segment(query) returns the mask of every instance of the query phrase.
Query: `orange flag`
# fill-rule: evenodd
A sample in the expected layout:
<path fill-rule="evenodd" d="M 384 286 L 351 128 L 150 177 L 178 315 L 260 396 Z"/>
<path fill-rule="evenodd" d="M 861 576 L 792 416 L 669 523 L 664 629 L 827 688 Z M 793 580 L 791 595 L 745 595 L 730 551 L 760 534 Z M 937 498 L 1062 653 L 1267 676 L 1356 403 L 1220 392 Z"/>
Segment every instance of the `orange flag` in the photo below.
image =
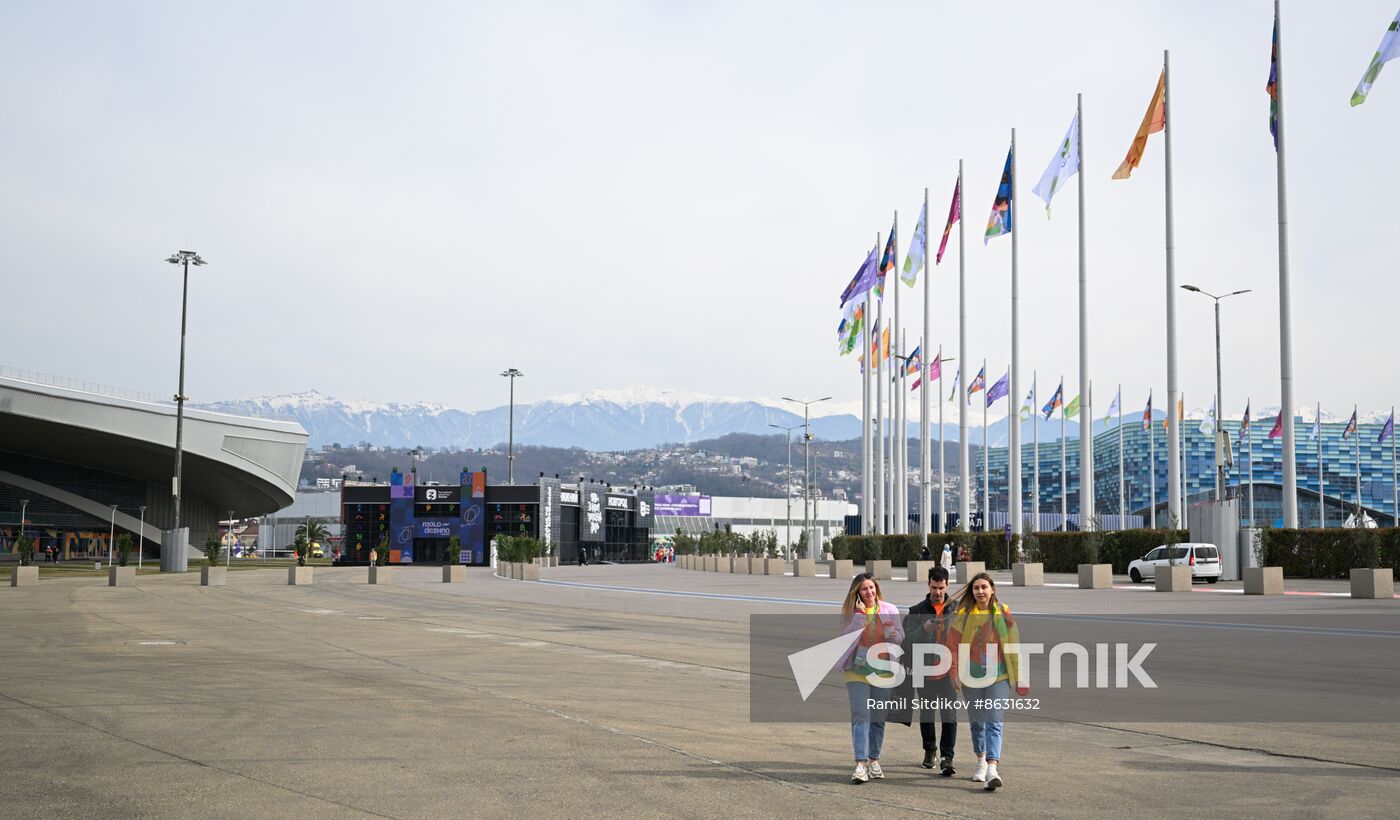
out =
<path fill-rule="evenodd" d="M 882 342 L 883 355 L 882 360 L 888 360 L 890 357 L 890 342 L 889 329 L 887 326 L 882 332 Z"/>
<path fill-rule="evenodd" d="M 1131 144 L 1126 157 L 1112 176 L 1113 179 L 1126 179 L 1140 163 L 1146 147 L 1149 134 L 1164 130 L 1166 119 L 1165 90 L 1165 68 L 1160 76 L 1142 123 Z"/>

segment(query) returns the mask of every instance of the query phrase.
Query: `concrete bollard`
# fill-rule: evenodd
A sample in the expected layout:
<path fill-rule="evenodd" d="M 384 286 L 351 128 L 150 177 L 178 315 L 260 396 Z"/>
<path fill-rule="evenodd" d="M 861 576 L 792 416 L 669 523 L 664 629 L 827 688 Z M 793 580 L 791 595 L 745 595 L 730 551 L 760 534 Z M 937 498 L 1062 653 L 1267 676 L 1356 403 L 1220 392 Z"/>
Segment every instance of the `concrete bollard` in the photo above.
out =
<path fill-rule="evenodd" d="M 892 565 L 891 560 L 879 559 L 867 561 L 865 567 L 865 571 L 871 574 L 875 580 L 893 580 L 893 574 Z"/>
<path fill-rule="evenodd" d="M 1174 565 L 1160 566 L 1154 570 L 1154 583 L 1157 592 L 1190 592 L 1192 583 L 1192 570 L 1188 565 Z"/>
<path fill-rule="evenodd" d="M 833 559 L 829 565 L 829 577 L 835 579 L 848 580 L 855 576 L 854 564 L 852 560 L 844 559 Z"/>
<path fill-rule="evenodd" d="M 1078 569 L 1078 584 L 1080 589 L 1108 589 L 1112 587 L 1112 564 L 1079 564 Z"/>
<path fill-rule="evenodd" d="M 1356 598 L 1379 599 L 1391 599 L 1394 594 L 1393 572 L 1391 568 L 1368 569 L 1358 568 L 1350 570 L 1351 597 Z"/>
<path fill-rule="evenodd" d="M 916 561 L 910 561 L 907 566 L 907 581 L 914 583 L 927 584 L 929 570 L 939 563 L 931 560 L 918 560 Z"/>
<path fill-rule="evenodd" d="M 816 563 L 814 559 L 797 559 L 794 563 L 794 577 L 815 577 L 816 571 Z"/>
<path fill-rule="evenodd" d="M 965 584 L 969 582 L 971 578 L 978 574 L 986 571 L 985 562 L 981 561 L 967 561 L 955 564 L 956 574 L 955 581 L 960 584 Z"/>
<path fill-rule="evenodd" d="M 1043 563 L 1015 563 L 1012 568 L 1013 586 L 1027 587 L 1044 585 L 1044 574 Z"/>
<path fill-rule="evenodd" d="M 130 566 L 114 566 L 109 568 L 108 579 L 108 585 L 112 587 L 127 587 L 136 585 L 136 567 Z"/>
<path fill-rule="evenodd" d="M 370 585 L 380 585 L 392 583 L 394 574 L 391 567 L 372 565 L 368 567 L 367 583 Z"/>
<path fill-rule="evenodd" d="M 1245 567 L 1244 572 L 1244 595 L 1281 595 L 1284 590 L 1284 580 L 1282 567 Z"/>
<path fill-rule="evenodd" d="M 466 566 L 459 564 L 443 565 L 442 580 L 443 583 L 463 583 L 466 579 Z"/>
<path fill-rule="evenodd" d="M 310 566 L 290 566 L 288 569 L 288 585 L 311 585 L 314 581 L 314 567 Z"/>
<path fill-rule="evenodd" d="M 210 566 L 202 566 L 200 572 L 200 586 L 226 586 L 227 571 L 227 567 Z"/>
<path fill-rule="evenodd" d="M 763 560 L 763 574 L 781 576 L 785 575 L 786 571 L 786 562 L 780 558 L 767 558 Z"/>
<path fill-rule="evenodd" d="M 37 586 L 39 577 L 39 569 L 37 566 L 30 565 L 26 566 L 15 566 L 11 567 L 10 576 L 10 586 L 15 587 Z"/>

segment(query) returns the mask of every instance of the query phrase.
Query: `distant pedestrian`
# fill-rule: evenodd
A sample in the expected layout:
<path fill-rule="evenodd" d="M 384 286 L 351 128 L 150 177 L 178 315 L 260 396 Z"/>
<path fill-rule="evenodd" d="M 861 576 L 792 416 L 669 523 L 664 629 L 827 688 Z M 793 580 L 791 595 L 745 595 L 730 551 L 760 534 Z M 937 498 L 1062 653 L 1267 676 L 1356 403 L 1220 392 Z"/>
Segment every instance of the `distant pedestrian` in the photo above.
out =
<path fill-rule="evenodd" d="M 581 545 L 578 548 L 578 566 L 583 567 L 587 565 L 587 559 L 586 548 Z"/>
<path fill-rule="evenodd" d="M 373 566 L 377 565 L 378 559 L 378 554 L 377 549 L 372 547 L 369 554 L 369 564 Z"/>
<path fill-rule="evenodd" d="M 994 582 L 986 572 L 975 574 L 960 596 L 952 623 L 951 645 L 960 651 L 962 643 L 967 645 L 969 668 L 958 669 L 958 652 L 954 653 L 953 666 L 967 703 L 973 747 L 978 759 L 972 781 L 985 783 L 986 791 L 992 791 L 1005 784 L 998 768 L 1002 756 L 1003 710 L 994 706 L 997 701 L 1009 701 L 1013 685 L 1017 695 L 1023 698 L 1029 694 L 1029 687 L 1018 686 L 1023 660 L 1019 654 L 1009 651 L 1009 647 L 1019 644 L 1021 639 L 1009 607 L 997 601 Z M 989 663 L 989 647 L 996 647 L 996 665 Z"/>
<path fill-rule="evenodd" d="M 920 709 L 919 725 L 924 753 L 922 768 L 934 769 L 936 752 L 938 767 L 942 776 L 949 777 L 956 773 L 953 764 L 956 735 L 956 710 L 950 707 L 958 696 L 956 680 L 951 674 L 946 673 L 920 681 L 911 681 L 911 696 L 925 703 L 949 704 L 948 708 Z M 916 647 L 924 647 L 921 651 L 926 658 L 933 654 L 932 645 L 943 645 L 951 657 L 956 648 L 950 641 L 954 604 L 947 593 L 949 574 L 945 567 L 935 566 L 929 569 L 927 577 L 928 594 L 924 600 L 911 606 L 902 624 L 906 635 L 904 659 L 906 668 L 912 671 Z M 938 736 L 941 723 L 941 743 Z"/>
<path fill-rule="evenodd" d="M 880 643 L 900 644 L 904 638 L 898 606 L 883 600 L 878 583 L 871 573 L 861 573 L 854 577 L 842 605 L 843 635 L 859 631 L 861 636 L 847 651 L 841 660 L 850 709 L 852 742 L 855 766 L 850 782 L 858 784 L 885 777 L 879 762 L 885 729 L 884 713 L 871 711 L 872 686 L 869 679 L 878 672 L 870 665 L 869 650 Z M 891 673 L 878 673 L 880 678 L 894 678 Z"/>
<path fill-rule="evenodd" d="M 922 548 L 920 556 L 921 560 L 931 560 L 931 550 L 926 542 Z"/>

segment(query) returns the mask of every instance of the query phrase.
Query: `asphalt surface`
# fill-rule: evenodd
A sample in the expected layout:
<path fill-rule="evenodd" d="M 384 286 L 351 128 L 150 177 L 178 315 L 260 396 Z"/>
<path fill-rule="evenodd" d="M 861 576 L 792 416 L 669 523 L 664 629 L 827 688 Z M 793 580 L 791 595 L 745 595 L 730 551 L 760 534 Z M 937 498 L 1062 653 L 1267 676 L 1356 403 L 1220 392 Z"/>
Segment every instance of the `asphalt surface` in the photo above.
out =
<path fill-rule="evenodd" d="M 1121 723 L 1026 721 L 1007 724 L 1002 791 L 986 794 L 965 779 L 973 758 L 964 723 L 958 746 L 959 777 L 944 780 L 919 768 L 918 730 L 890 724 L 882 760 L 889 776 L 882 782 L 852 787 L 849 727 L 831 723 L 764 723 L 750 721 L 748 619 L 753 614 L 829 612 L 846 590 L 846 581 L 700 573 L 669 566 L 546 568 L 541 583 L 503 580 L 476 569 L 463 585 L 443 585 L 437 568 L 402 568 L 392 585 L 367 586 L 364 568 L 317 568 L 315 586 L 287 587 L 285 569 L 231 573 L 225 588 L 199 588 L 196 575 L 142 577 L 136 588 L 109 588 L 99 579 L 48 579 L 35 588 L 0 588 L 0 816 L 206 817 L 679 816 L 800 816 L 875 813 L 885 816 L 1395 816 L 1400 809 L 1400 723 L 1363 718 L 1353 723 Z M 1137 590 L 1011 589 L 998 590 L 1017 612 L 1128 616 L 1190 614 L 1223 623 L 1327 614 L 1376 633 L 1400 630 L 1400 601 L 1359 601 L 1325 595 L 1258 598 L 1213 591 L 1173 595 Z M 921 585 L 887 581 L 888 597 L 904 606 L 921 598 Z M 1270 671 L 1328 690 L 1303 658 L 1295 667 Z M 1399 652 L 1365 661 L 1386 676 L 1400 661 Z M 1345 587 L 1322 582 L 1294 587 L 1336 593 Z M 1384 698 L 1368 687 L 1349 696 Z"/>

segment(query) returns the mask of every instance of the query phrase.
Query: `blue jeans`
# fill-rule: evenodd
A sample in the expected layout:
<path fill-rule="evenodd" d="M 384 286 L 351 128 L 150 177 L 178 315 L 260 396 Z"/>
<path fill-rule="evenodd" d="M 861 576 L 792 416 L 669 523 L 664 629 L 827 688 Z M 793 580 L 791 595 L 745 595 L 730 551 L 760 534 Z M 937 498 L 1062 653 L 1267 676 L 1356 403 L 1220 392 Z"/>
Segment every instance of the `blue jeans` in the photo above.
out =
<path fill-rule="evenodd" d="M 967 702 L 970 724 L 970 730 L 974 752 L 980 757 L 984 756 L 990 760 L 1000 760 L 1003 733 L 1002 710 L 976 706 L 976 700 L 1002 700 L 1011 698 L 1011 689 L 1008 681 L 999 681 L 986 688 L 963 687 L 963 699 Z"/>
<path fill-rule="evenodd" d="M 878 714 L 879 721 L 872 721 L 868 701 L 871 696 L 872 688 L 867 682 L 846 682 L 851 716 L 851 734 L 855 761 L 870 760 L 878 760 L 880 756 L 884 737 L 885 725 L 883 712 Z M 876 690 L 882 692 L 887 690 Z"/>

